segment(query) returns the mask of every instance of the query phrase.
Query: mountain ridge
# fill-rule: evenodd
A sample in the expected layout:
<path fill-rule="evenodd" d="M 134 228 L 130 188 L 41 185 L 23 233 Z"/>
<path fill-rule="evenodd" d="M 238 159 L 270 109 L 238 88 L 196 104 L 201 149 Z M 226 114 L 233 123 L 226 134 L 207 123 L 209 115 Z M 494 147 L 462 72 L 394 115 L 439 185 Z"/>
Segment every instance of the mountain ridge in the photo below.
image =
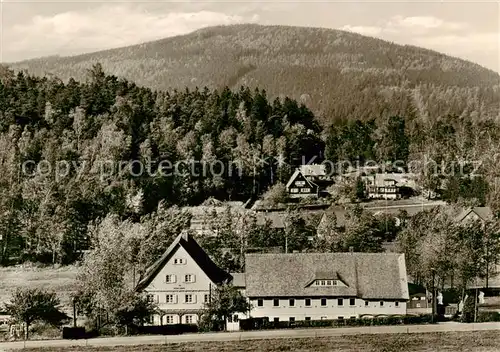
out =
<path fill-rule="evenodd" d="M 202 87 L 217 88 L 246 86 L 264 88 L 272 97 L 288 96 L 301 100 L 323 118 L 367 118 L 384 110 L 391 114 L 406 113 L 391 107 L 379 107 L 356 112 L 355 102 L 369 100 L 374 101 L 392 99 L 395 93 L 412 94 L 417 87 L 426 102 L 431 90 L 440 92 L 442 96 L 451 89 L 460 96 L 475 94 L 474 90 L 480 88 L 479 99 L 489 108 L 500 101 L 491 98 L 491 89 L 496 90 L 500 80 L 499 74 L 476 63 L 412 45 L 401 45 L 381 39 L 336 29 L 272 25 L 240 24 L 201 28 L 190 33 L 124 47 L 71 56 L 33 59 L 11 64 L 11 69 L 23 69 L 37 75 L 53 74 L 64 80 L 73 77 L 78 80 L 84 80 L 88 67 L 99 61 L 107 72 L 156 90 L 166 90 Z M 464 111 L 463 106 L 436 112 L 460 114 Z M 443 97 L 440 104 L 449 105 L 447 99 Z"/>

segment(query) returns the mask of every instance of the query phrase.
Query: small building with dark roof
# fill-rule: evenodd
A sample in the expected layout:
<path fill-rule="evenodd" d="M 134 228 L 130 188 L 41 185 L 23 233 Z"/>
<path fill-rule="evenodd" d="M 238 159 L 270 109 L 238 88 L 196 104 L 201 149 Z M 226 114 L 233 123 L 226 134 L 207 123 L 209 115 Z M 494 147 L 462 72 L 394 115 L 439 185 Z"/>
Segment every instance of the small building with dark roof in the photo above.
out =
<path fill-rule="evenodd" d="M 479 221 L 483 223 L 487 221 L 492 220 L 494 217 L 493 213 L 490 207 L 470 207 L 465 209 L 457 216 L 455 220 L 457 223 L 466 224 L 471 223 L 475 221 Z"/>

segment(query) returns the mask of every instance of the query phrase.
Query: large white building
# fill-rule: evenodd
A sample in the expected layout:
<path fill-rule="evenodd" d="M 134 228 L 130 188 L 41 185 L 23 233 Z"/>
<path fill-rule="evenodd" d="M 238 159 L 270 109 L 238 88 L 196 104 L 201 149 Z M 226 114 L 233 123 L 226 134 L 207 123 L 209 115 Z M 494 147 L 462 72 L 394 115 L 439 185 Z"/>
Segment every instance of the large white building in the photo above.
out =
<path fill-rule="evenodd" d="M 239 319 L 265 317 L 272 321 L 281 321 L 337 319 L 398 315 L 406 315 L 406 303 L 409 297 L 404 255 L 391 253 L 301 253 L 279 254 L 247 254 L 245 258 L 245 273 L 230 274 L 219 268 L 209 257 L 190 235 L 183 234 L 178 236 L 160 259 L 147 270 L 145 277 L 138 283 L 137 290 L 146 293 L 158 306 L 162 313 L 152 317 L 150 323 L 155 325 L 176 324 L 194 324 L 198 323 L 213 289 L 218 285 L 227 283 L 239 288 L 242 293 L 251 302 L 251 311 L 246 314 L 238 314 L 228 319 L 227 329 L 235 330 L 239 329 Z"/>
<path fill-rule="evenodd" d="M 398 315 L 406 315 L 406 303 L 409 298 L 404 254 L 382 253 L 293 253 L 291 254 L 250 254 L 246 255 L 245 292 L 252 306 L 250 317 L 268 317 L 270 321 L 284 321 L 338 319 Z"/>
<path fill-rule="evenodd" d="M 232 276 L 221 269 L 215 264 L 193 238 L 185 232 L 176 238 L 161 258 L 148 269 L 143 279 L 138 283 L 136 290 L 146 293 L 151 300 L 157 304 L 162 313 L 152 317 L 150 323 L 155 325 L 176 324 L 196 324 L 203 312 L 205 303 L 210 299 L 211 290 L 218 285 L 232 281 Z"/>

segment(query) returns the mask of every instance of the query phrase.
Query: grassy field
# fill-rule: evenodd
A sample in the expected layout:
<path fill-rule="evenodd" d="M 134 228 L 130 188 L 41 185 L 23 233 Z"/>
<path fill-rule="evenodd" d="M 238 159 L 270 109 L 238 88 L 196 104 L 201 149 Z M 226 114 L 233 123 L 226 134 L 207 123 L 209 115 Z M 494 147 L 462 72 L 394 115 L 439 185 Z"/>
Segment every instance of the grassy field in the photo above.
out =
<path fill-rule="evenodd" d="M 17 266 L 15 267 L 6 267 L 0 268 L 0 305 L 10 300 L 11 293 L 18 288 L 38 288 L 52 290 L 56 292 L 61 300 L 61 303 L 65 305 L 69 304 L 69 296 L 73 289 L 74 284 L 76 280 L 77 270 L 76 266 L 66 266 L 58 268 L 48 267 L 26 267 Z"/>
<path fill-rule="evenodd" d="M 161 351 L 178 352 L 198 351 L 211 352 L 224 351 L 228 352 L 239 351 L 265 351 L 269 352 L 280 351 L 304 351 L 325 352 L 329 351 L 358 352 L 378 351 L 385 352 L 430 352 L 438 351 L 469 352 L 474 351 L 481 352 L 500 351 L 500 334 L 496 331 L 479 331 L 477 332 L 431 333 L 417 334 L 399 334 L 365 335 L 319 338 L 307 338 L 239 341 L 223 342 L 201 342 L 163 345 L 121 346 L 111 347 L 90 347 L 25 349 L 24 351 L 38 352 L 47 351 L 61 352 L 65 351 L 78 352 L 112 351 L 135 352 L 157 352 Z"/>

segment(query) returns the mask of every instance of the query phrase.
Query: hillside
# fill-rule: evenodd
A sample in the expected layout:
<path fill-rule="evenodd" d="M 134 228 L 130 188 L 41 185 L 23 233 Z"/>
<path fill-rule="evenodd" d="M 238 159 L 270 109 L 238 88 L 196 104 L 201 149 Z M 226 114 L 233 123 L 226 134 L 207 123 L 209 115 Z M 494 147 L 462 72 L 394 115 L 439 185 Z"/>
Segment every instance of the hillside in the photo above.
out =
<path fill-rule="evenodd" d="M 436 115 L 450 114 L 462 115 L 475 111 L 481 115 L 497 116 L 500 104 L 499 75 L 476 64 L 417 47 L 398 45 L 377 39 L 339 30 L 297 27 L 246 25 L 209 27 L 189 34 L 138 45 L 71 57 L 50 57 L 26 61 L 10 65 L 15 69 L 25 69 L 37 75 L 53 74 L 66 81 L 70 76 L 82 81 L 92 64 L 100 62 L 108 73 L 127 78 L 137 84 L 160 90 L 190 88 L 207 86 L 213 88 L 246 86 L 264 88 L 270 96 L 287 96 L 302 101 L 320 117 L 329 121 L 339 118 L 367 118 L 390 114 L 406 113 L 409 105 L 417 106 L 421 114 Z"/>

